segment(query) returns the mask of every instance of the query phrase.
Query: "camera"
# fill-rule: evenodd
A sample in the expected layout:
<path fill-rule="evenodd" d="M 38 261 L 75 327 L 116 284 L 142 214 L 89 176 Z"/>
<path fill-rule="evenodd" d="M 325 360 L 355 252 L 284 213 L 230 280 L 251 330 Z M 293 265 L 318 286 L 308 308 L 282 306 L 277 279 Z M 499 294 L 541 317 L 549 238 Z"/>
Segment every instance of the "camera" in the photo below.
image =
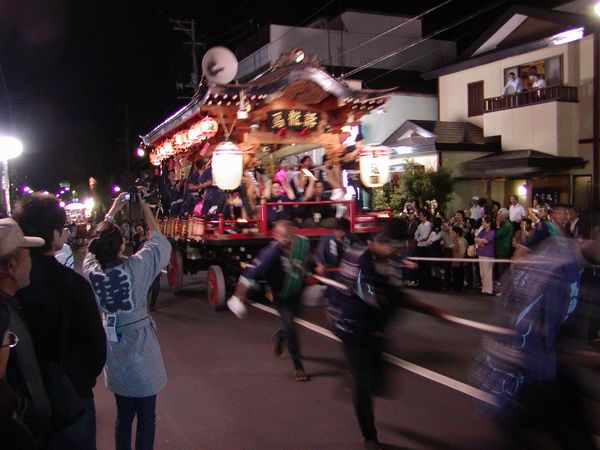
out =
<path fill-rule="evenodd" d="M 128 193 L 125 197 L 126 201 L 127 199 L 131 204 L 138 203 L 138 198 L 137 194 L 141 193 L 142 192 L 137 185 L 129 189 Z"/>

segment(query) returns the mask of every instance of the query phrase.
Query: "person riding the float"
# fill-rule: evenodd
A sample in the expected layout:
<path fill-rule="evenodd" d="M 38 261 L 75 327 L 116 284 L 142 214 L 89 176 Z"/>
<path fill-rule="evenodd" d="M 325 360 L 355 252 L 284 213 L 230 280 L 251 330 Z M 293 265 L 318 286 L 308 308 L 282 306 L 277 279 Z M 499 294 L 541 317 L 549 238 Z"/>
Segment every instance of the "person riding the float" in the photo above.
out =
<path fill-rule="evenodd" d="M 288 181 L 281 183 L 273 181 L 267 183 L 265 186 L 265 191 L 263 197 L 267 203 L 277 203 L 277 205 L 269 205 L 267 208 L 267 219 L 270 227 L 279 220 L 292 220 L 293 216 L 293 211 L 291 206 L 285 206 L 284 204 L 295 200 L 296 197 Z"/>
<path fill-rule="evenodd" d="M 304 205 L 299 208 L 298 214 L 302 222 L 302 227 L 307 228 L 321 227 L 326 228 L 331 228 L 335 226 L 336 222 L 335 215 L 336 209 L 336 204 L 321 204 L 319 205 Z M 302 200 L 308 202 L 330 201 L 331 195 L 325 191 L 324 183 L 314 178 L 310 178 Z"/>
<path fill-rule="evenodd" d="M 226 198 L 225 193 L 216 186 L 213 183 L 212 165 L 209 163 L 204 169 L 199 179 L 199 189 L 204 190 L 203 206 L 202 207 L 201 215 L 215 217 L 224 211 L 226 204 Z"/>

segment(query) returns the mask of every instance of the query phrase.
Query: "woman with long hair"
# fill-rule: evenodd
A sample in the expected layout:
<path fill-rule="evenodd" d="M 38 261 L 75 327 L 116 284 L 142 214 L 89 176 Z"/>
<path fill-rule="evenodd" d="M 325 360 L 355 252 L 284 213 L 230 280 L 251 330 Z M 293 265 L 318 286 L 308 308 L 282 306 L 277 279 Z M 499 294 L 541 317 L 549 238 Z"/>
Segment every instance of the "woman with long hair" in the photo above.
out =
<path fill-rule="evenodd" d="M 117 450 L 131 450 L 132 421 L 137 416 L 136 450 L 152 449 L 154 444 L 156 395 L 166 386 L 167 377 L 153 323 L 147 312 L 146 300 L 149 288 L 155 278 L 168 263 L 171 251 L 171 243 L 159 232 L 159 227 L 148 205 L 136 194 L 150 233 L 149 239 L 140 250 L 129 258 L 123 256 L 126 244 L 122 232 L 114 222 L 114 217 L 128 201 L 122 193 L 114 202 L 106 216 L 106 220 L 98 226 L 95 238 L 91 240 L 84 263 L 84 272 L 93 287 L 100 310 L 103 314 L 107 339 L 106 386 L 116 397 L 117 413 L 115 438 Z"/>

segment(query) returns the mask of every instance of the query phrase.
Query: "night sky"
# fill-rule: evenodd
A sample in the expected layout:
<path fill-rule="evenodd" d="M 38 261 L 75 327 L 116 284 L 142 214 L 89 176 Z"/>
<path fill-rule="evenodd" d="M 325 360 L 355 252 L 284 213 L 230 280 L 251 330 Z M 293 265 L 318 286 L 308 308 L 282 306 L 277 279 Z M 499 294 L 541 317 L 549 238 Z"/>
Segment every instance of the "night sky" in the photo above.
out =
<path fill-rule="evenodd" d="M 125 106 L 129 106 L 131 156 L 139 140 L 137 136 L 148 131 L 185 101 L 177 98 L 183 94 L 175 89 L 175 83 L 188 81 L 191 70 L 190 50 L 183 45 L 188 36 L 173 30 L 168 18 L 195 19 L 198 23 L 198 39 L 209 47 L 222 44 L 233 49 L 259 26 L 271 23 L 304 25 L 321 16 L 332 18 L 348 8 L 402 14 L 417 14 L 443 2 L 426 0 L 386 1 L 296 1 L 270 0 L 259 2 L 254 0 L 224 1 L 166 1 L 0 0 L 0 58 L 6 89 L 0 83 L 0 129 L 18 135 L 25 144 L 25 152 L 14 164 L 19 176 L 38 189 L 56 190 L 59 180 L 68 179 L 77 185 L 93 175 L 108 186 L 125 167 Z M 432 32 L 493 2 L 462 0 L 455 1 L 428 16 L 424 23 L 424 33 Z M 460 35 L 459 50 L 479 35 L 513 1 L 506 1 L 497 8 L 438 38 L 454 38 Z M 546 0 L 542 1 L 520 1 L 521 4 L 553 6 L 565 2 Z M 143 168 L 143 162 L 136 160 L 134 168 Z"/>

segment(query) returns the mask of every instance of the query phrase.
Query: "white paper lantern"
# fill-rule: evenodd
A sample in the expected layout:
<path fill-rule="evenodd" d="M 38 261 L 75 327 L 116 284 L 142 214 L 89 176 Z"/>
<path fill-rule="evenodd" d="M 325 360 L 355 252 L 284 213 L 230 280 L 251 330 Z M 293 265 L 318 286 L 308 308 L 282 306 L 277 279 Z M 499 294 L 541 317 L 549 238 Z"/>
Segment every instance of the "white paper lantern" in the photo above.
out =
<path fill-rule="evenodd" d="M 390 151 L 388 147 L 382 146 L 370 146 L 368 145 L 361 149 L 360 154 L 359 169 L 360 167 L 360 177 L 363 184 L 368 187 L 380 187 L 386 184 L 389 180 L 389 173 L 390 175 L 389 165 Z"/>
<path fill-rule="evenodd" d="M 241 183 L 243 172 L 243 157 L 240 148 L 235 144 L 231 142 L 223 142 L 217 146 L 213 153 L 212 160 L 212 170 L 213 184 L 223 190 L 232 190 L 237 188 Z"/>

